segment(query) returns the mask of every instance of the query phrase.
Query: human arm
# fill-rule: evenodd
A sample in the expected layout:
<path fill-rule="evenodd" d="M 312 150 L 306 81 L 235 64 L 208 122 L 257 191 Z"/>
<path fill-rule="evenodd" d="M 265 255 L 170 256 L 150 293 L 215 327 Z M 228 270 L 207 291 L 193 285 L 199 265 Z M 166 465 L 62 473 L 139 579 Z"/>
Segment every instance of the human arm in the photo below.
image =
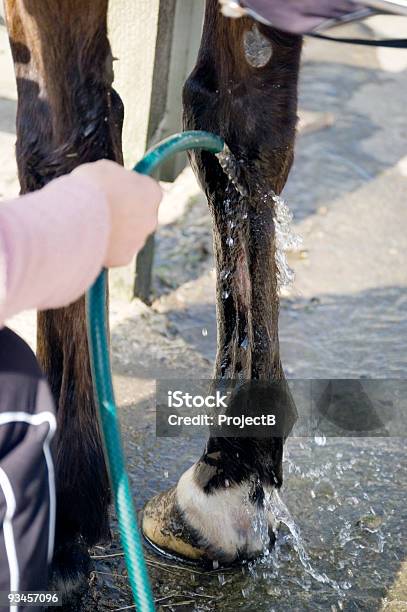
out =
<path fill-rule="evenodd" d="M 72 174 L 55 180 L 41 190 L 0 204 L 0 322 L 24 309 L 32 308 L 41 309 L 58 308 L 75 300 L 87 289 L 103 266 L 125 265 L 142 246 L 147 235 L 154 230 L 161 193 L 158 184 L 151 179 L 125 170 L 114 163 L 105 160 L 77 168 Z"/>

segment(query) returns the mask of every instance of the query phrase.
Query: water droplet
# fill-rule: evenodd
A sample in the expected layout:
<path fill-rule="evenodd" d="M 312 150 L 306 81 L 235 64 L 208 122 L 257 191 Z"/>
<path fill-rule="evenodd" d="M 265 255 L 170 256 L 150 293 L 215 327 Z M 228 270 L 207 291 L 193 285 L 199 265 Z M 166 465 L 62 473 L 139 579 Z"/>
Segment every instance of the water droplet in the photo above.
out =
<path fill-rule="evenodd" d="M 319 446 L 325 446 L 326 444 L 326 436 L 317 436 L 317 434 L 314 438 L 314 442 Z"/>
<path fill-rule="evenodd" d="M 249 344 L 248 339 L 248 337 L 246 336 L 241 343 L 240 346 L 242 348 L 245 350 L 247 350 Z"/>

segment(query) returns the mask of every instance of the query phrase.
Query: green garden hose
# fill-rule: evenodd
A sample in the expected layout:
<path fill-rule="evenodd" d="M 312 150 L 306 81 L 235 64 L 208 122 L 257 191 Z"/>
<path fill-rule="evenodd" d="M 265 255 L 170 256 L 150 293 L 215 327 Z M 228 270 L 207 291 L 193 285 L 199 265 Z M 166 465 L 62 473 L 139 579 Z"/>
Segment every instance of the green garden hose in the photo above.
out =
<path fill-rule="evenodd" d="M 107 271 L 103 270 L 87 294 L 87 323 L 89 348 L 92 373 L 101 426 L 116 511 L 129 579 L 137 612 L 151 612 L 155 610 L 154 601 L 143 552 L 143 547 L 137 523 L 121 440 L 119 420 L 114 395 L 110 362 L 106 310 Z M 222 152 L 225 143 L 219 136 L 203 131 L 190 131 L 177 134 L 168 138 L 149 150 L 133 169 L 138 172 L 149 175 L 170 156 L 178 152 L 194 149 L 202 149 L 214 153 Z"/>

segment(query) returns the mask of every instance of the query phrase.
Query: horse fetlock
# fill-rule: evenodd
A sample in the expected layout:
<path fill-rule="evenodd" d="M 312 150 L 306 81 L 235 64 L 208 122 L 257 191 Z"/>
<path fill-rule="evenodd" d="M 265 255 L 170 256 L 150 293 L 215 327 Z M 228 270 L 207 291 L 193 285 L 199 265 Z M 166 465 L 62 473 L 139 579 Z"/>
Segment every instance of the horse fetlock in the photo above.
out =
<path fill-rule="evenodd" d="M 239 560 L 251 559 L 261 555 L 268 549 L 274 538 L 275 520 L 270 511 L 264 503 L 264 494 L 258 495 L 259 484 L 250 481 L 234 484 L 225 479 L 225 485 L 207 492 L 197 480 L 195 464 L 181 476 L 177 486 L 149 501 L 144 509 L 143 522 L 143 531 L 148 540 L 165 552 L 169 552 L 192 560 L 217 561 L 224 563 L 232 563 Z M 252 494 L 256 487 L 256 495 Z"/>

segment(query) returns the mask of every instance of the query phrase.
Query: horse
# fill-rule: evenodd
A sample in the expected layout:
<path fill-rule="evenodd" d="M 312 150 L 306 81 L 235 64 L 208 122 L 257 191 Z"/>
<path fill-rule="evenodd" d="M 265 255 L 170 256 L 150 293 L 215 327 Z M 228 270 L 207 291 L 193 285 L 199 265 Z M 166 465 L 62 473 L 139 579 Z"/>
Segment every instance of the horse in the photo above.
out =
<path fill-rule="evenodd" d="M 213 131 L 223 137 L 234 157 L 241 163 L 245 190 L 243 197 L 211 154 L 202 152 L 191 155 L 191 164 L 206 195 L 213 220 L 217 287 L 216 292 L 218 341 L 214 378 L 285 382 L 280 356 L 278 330 L 279 307 L 275 223 L 275 196 L 282 192 L 292 164 L 297 120 L 297 94 L 302 38 L 255 22 L 249 16 L 235 21 L 222 15 L 217 0 L 206 0 L 204 23 L 196 65 L 183 86 L 184 128 Z M 5 12 L 18 90 L 16 153 L 21 194 L 41 188 L 55 177 L 71 172 L 76 165 L 106 157 L 122 164 L 121 137 L 124 105 L 113 87 L 113 60 L 107 32 L 108 0 L 5 0 Z M 57 408 L 58 432 L 56 463 L 57 501 L 56 544 L 53 566 L 53 585 L 68 596 L 86 583 L 89 566 L 88 548 L 110 537 L 108 516 L 110 490 L 95 405 L 87 345 L 84 297 L 66 308 L 38 313 L 37 356 L 50 384 Z M 159 547 L 191 559 L 221 559 L 226 562 L 257 556 L 260 545 L 241 509 L 248 501 L 255 513 L 265 512 L 265 494 L 282 483 L 283 440 L 228 439 L 210 436 L 202 455 L 180 478 L 177 486 L 153 498 L 144 508 L 143 529 L 145 536 Z"/>

